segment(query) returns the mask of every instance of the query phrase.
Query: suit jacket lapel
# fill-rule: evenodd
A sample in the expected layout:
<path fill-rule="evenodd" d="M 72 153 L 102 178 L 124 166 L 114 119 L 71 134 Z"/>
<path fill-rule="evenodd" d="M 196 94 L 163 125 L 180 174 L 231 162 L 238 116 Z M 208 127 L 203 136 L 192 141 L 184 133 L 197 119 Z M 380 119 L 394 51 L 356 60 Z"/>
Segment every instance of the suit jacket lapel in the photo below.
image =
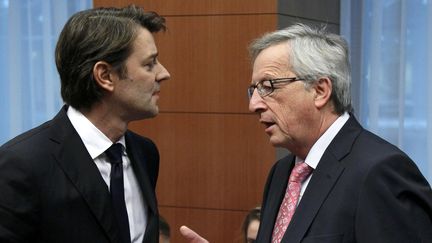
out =
<path fill-rule="evenodd" d="M 266 200 L 264 203 L 263 208 L 266 212 L 263 212 L 260 226 L 259 231 L 259 242 L 270 242 L 274 226 L 281 203 L 285 194 L 289 176 L 290 172 L 294 165 L 294 155 L 290 155 L 285 157 L 278 161 L 272 171 L 270 176 L 271 180 L 267 182 L 274 186 L 269 187 L 269 191 L 265 192 L 267 196 L 265 196 Z"/>
<path fill-rule="evenodd" d="M 146 165 L 154 163 L 149 156 L 147 152 L 146 154 L 145 148 L 141 147 L 137 147 L 138 143 L 134 142 L 130 134 L 131 133 L 126 133 L 126 141 L 128 150 L 128 154 L 131 160 L 133 169 L 143 194 L 143 196 L 151 211 L 157 211 L 157 204 L 155 198 L 156 198 L 155 193 L 151 185 L 150 179 L 150 175 L 148 174 L 149 170 Z"/>
<path fill-rule="evenodd" d="M 315 170 L 306 190 L 287 229 L 282 242 L 296 243 L 301 241 L 304 237 L 315 216 L 318 212 L 321 206 L 344 170 L 344 164 L 341 160 L 350 152 L 352 144 L 362 128 L 361 127 L 352 115 L 350 118 L 333 140 L 322 157 L 316 169 Z"/>
<path fill-rule="evenodd" d="M 291 221 L 287 229 L 282 242 L 300 242 L 312 222 L 320 207 L 343 171 L 343 166 L 340 166 L 337 160 L 330 155 L 326 154 L 322 158 L 312 177 Z"/>
<path fill-rule="evenodd" d="M 67 107 L 63 107 L 62 111 L 53 119 L 52 134 L 51 140 L 55 143 L 53 150 L 53 155 L 66 175 L 75 186 L 77 190 L 82 196 L 95 217 L 100 223 L 105 232 L 112 242 L 118 242 L 118 233 L 112 215 L 112 206 L 110 200 L 109 190 L 93 160 L 92 160 L 80 138 L 67 117 L 66 112 Z"/>
<path fill-rule="evenodd" d="M 156 197 L 153 184 L 155 187 L 156 181 L 152 182 L 150 178 L 157 178 L 157 174 L 155 175 L 150 175 L 148 171 L 155 171 L 155 173 L 158 173 L 158 166 L 156 169 L 150 167 L 159 165 L 158 158 L 155 158 L 151 155 L 155 152 L 151 151 L 146 151 L 151 149 L 134 140 L 133 136 L 134 136 L 131 132 L 127 132 L 125 137 L 126 139 L 128 154 L 132 164 L 133 169 L 142 192 L 143 197 L 149 209 L 148 214 L 148 218 L 146 230 L 144 237 L 143 242 L 151 242 L 157 240 L 152 238 L 155 237 L 154 231 L 155 233 L 158 228 L 158 214 Z"/>

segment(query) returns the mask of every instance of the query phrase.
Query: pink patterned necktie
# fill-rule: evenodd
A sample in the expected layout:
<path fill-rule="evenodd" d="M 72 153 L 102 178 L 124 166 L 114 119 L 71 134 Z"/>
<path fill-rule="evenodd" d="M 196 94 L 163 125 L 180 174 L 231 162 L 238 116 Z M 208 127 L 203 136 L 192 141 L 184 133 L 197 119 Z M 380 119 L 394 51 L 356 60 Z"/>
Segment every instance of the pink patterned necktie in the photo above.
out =
<path fill-rule="evenodd" d="M 313 170 L 310 166 L 303 162 L 298 162 L 294 167 L 289 178 L 287 189 L 284 198 L 280 207 L 274 228 L 272 236 L 272 243 L 280 243 L 286 230 L 296 209 L 300 194 L 301 186 L 302 182 L 308 177 Z"/>

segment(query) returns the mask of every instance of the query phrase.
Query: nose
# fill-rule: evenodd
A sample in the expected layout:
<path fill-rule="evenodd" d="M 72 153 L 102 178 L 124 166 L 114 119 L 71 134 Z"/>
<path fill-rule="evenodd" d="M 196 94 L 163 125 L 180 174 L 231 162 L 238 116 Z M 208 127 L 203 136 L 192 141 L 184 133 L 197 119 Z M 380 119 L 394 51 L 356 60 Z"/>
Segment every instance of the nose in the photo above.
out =
<path fill-rule="evenodd" d="M 255 89 L 249 101 L 249 110 L 252 112 L 258 113 L 266 109 L 266 105 L 264 101 L 260 95 L 259 95 L 257 90 Z"/>
<path fill-rule="evenodd" d="M 159 83 L 160 82 L 170 79 L 170 74 L 166 68 L 160 63 L 159 64 L 159 69 L 156 75 L 156 79 Z"/>

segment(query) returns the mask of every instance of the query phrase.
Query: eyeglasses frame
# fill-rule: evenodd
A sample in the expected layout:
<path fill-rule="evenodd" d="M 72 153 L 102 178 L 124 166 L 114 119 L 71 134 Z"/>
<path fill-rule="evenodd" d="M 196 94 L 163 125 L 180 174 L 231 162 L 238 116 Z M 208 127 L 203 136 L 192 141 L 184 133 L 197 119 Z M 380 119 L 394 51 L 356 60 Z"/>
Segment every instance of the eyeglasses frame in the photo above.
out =
<path fill-rule="evenodd" d="M 247 91 L 249 100 L 251 99 L 256 88 L 258 93 L 262 98 L 267 96 L 274 92 L 274 90 L 279 88 L 280 87 L 275 87 L 274 84 L 281 83 L 286 83 L 284 82 L 292 83 L 292 82 L 304 80 L 303 78 L 295 77 L 292 77 L 288 78 L 279 78 L 264 80 L 262 80 L 256 83 L 249 86 Z M 263 86 L 263 83 L 268 81 L 269 82 L 270 82 L 271 91 L 265 94 L 261 94 L 260 91 L 260 86 Z"/>

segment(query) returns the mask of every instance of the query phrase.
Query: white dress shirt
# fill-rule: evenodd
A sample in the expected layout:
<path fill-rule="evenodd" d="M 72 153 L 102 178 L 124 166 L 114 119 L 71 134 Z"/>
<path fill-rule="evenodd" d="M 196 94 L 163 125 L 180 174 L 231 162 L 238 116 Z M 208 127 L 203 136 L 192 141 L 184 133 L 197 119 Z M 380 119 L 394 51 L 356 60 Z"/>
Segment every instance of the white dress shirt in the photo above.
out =
<path fill-rule="evenodd" d="M 351 115 L 346 112 L 338 118 L 324 133 L 315 143 L 307 155 L 304 161 L 306 163 L 315 170 L 322 156 L 331 142 L 347 121 Z M 313 171 L 311 174 L 302 184 L 301 190 L 298 202 L 299 203 L 310 180 L 313 175 Z M 296 157 L 296 163 L 300 162 L 300 158 Z"/>
<path fill-rule="evenodd" d="M 126 151 L 126 145 L 124 136 L 123 135 L 117 143 L 121 143 L 123 146 L 123 154 L 122 158 L 123 162 L 124 189 L 126 206 L 127 210 L 132 243 L 138 242 L 142 243 L 147 223 L 147 217 L 148 217 L 145 203 L 138 182 L 131 166 L 131 163 Z M 80 112 L 72 107 L 68 107 L 67 116 L 68 116 L 73 126 L 79 135 L 92 159 L 93 159 L 100 172 L 103 179 L 110 189 L 110 178 L 111 166 L 104 152 L 113 144 L 111 140 L 96 127 Z"/>

